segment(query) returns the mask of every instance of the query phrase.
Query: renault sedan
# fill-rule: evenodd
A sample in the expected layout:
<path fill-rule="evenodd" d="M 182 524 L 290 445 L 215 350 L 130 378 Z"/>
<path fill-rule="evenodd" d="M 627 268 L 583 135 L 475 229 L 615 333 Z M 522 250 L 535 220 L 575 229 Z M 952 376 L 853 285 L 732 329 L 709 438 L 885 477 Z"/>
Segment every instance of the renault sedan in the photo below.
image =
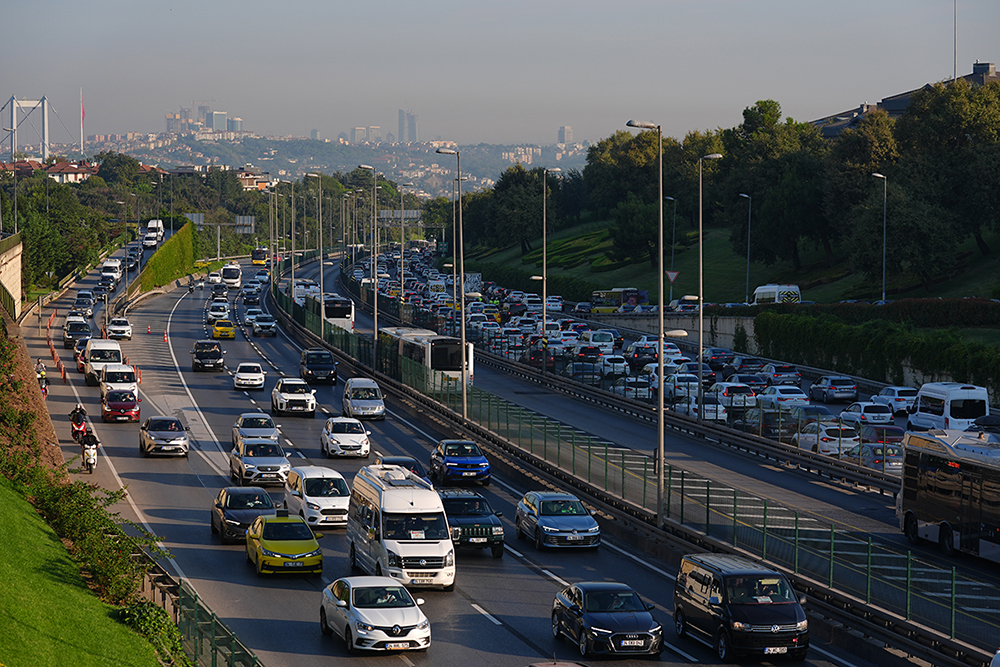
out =
<path fill-rule="evenodd" d="M 363 651 L 427 650 L 431 643 L 431 630 L 429 621 L 419 608 L 425 601 L 420 598 L 414 599 L 403 585 L 390 577 L 374 576 L 358 576 L 338 579 L 323 590 L 319 610 L 321 631 L 325 636 L 339 635 L 345 643 L 347 652 L 353 654 Z"/>

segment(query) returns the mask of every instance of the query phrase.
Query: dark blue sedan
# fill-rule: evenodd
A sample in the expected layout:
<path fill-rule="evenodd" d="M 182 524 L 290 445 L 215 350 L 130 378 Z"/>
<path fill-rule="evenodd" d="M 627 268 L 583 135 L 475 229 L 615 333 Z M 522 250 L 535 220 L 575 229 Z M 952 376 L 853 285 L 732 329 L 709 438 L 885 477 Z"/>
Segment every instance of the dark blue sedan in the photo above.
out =
<path fill-rule="evenodd" d="M 557 640 L 564 636 L 575 642 L 582 658 L 592 654 L 625 655 L 657 655 L 663 651 L 662 625 L 651 615 L 652 605 L 647 605 L 633 589 L 623 583 L 603 582 L 582 582 L 568 586 L 557 594 L 553 603 L 551 622 L 552 637 Z"/>
<path fill-rule="evenodd" d="M 485 486 L 490 483 L 491 475 L 489 461 L 475 442 L 461 440 L 441 440 L 430 455 L 429 475 L 441 484 L 461 482 L 476 482 Z"/>

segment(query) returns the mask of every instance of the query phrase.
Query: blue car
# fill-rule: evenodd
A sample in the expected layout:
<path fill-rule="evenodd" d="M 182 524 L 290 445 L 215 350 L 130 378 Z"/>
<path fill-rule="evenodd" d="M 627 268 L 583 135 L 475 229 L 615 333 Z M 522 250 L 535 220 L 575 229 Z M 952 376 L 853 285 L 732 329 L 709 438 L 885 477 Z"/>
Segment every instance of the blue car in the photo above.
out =
<path fill-rule="evenodd" d="M 485 486 L 489 484 L 491 478 L 490 463 L 476 443 L 470 441 L 456 440 L 441 440 L 430 455 L 429 476 L 436 479 L 439 484 L 444 484 L 458 482 L 476 482 Z"/>
<path fill-rule="evenodd" d="M 536 549 L 540 551 L 546 547 L 598 549 L 601 540 L 599 524 L 576 496 L 567 493 L 543 491 L 530 491 L 519 501 L 516 511 L 515 522 L 516 534 L 519 539 L 532 539 Z"/>

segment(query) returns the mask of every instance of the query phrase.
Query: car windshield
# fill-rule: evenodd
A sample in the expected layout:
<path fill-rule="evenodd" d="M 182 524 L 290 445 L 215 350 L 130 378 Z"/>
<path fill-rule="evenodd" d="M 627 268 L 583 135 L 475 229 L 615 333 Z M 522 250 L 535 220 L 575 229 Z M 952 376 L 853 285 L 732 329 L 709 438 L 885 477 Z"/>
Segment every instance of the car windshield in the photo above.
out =
<path fill-rule="evenodd" d="M 222 351 L 218 343 L 210 342 L 199 342 L 195 344 L 194 351 L 197 352 L 213 352 Z"/>
<path fill-rule="evenodd" d="M 454 516 L 484 516 L 492 514 L 492 510 L 487 501 L 483 498 L 453 498 L 443 500 L 446 514 Z"/>
<path fill-rule="evenodd" d="M 559 500 L 542 501 L 540 504 L 540 513 L 544 516 L 577 516 L 588 515 L 587 511 L 580 501 L 575 499 L 563 499 Z"/>
<path fill-rule="evenodd" d="M 183 430 L 180 424 L 180 422 L 174 419 L 163 419 L 159 420 L 151 420 L 147 430 L 153 432 L 178 431 L 178 432 Z"/>
<path fill-rule="evenodd" d="M 247 457 L 254 458 L 281 457 L 283 455 L 281 448 L 276 444 L 264 443 L 254 444 L 246 446 L 245 454 Z"/>
<path fill-rule="evenodd" d="M 341 478 L 307 478 L 304 482 L 305 495 L 312 497 L 347 497 L 351 494 L 345 480 Z"/>
<path fill-rule="evenodd" d="M 93 362 L 121 362 L 121 354 L 119 350 L 111 349 L 91 349 L 88 359 Z"/>
<path fill-rule="evenodd" d="M 251 364 L 242 364 L 237 368 L 237 373 L 253 374 L 257 374 L 261 373 L 261 368 L 259 365 Z"/>
<path fill-rule="evenodd" d="M 481 452 L 476 444 L 472 443 L 454 443 L 445 446 L 445 456 L 466 457 L 477 457 L 482 456 Z"/>
<path fill-rule="evenodd" d="M 848 386 L 853 387 L 855 383 L 852 379 L 848 378 L 840 378 L 831 380 L 830 384 L 833 386 Z"/>
<path fill-rule="evenodd" d="M 585 608 L 587 612 L 597 613 L 618 612 L 642 612 L 647 611 L 636 592 L 630 591 L 596 591 L 585 594 Z"/>
<path fill-rule="evenodd" d="M 375 388 L 360 387 L 362 388 L 356 388 L 352 390 L 351 398 L 355 400 L 376 400 L 381 399 L 379 390 Z"/>
<path fill-rule="evenodd" d="M 790 603 L 795 602 L 794 592 L 784 577 L 766 575 L 762 576 L 731 577 L 726 580 L 727 595 L 730 602 L 736 604 L 761 604 Z"/>
<path fill-rule="evenodd" d="M 91 332 L 90 327 L 86 323 L 80 322 L 72 322 L 67 327 L 67 331 L 71 333 L 78 333 Z"/>
<path fill-rule="evenodd" d="M 314 535 L 309 527 L 303 523 L 297 521 L 293 522 L 269 522 L 265 524 L 262 534 L 262 539 L 267 540 L 280 541 L 311 540 L 315 539 Z"/>
<path fill-rule="evenodd" d="M 835 438 L 853 439 L 858 436 L 857 432 L 853 429 L 849 428 L 843 428 L 831 427 L 825 429 L 825 435 L 830 438 Z"/>
<path fill-rule="evenodd" d="M 306 383 L 286 383 L 282 389 L 282 393 L 291 394 L 305 394 L 310 393 L 310 389 Z"/>
<path fill-rule="evenodd" d="M 129 391 L 112 391 L 107 393 L 107 402 L 135 402 L 135 397 L 133 393 Z"/>
<path fill-rule="evenodd" d="M 274 428 L 273 421 L 268 417 L 250 417 L 242 420 L 241 428 L 254 429 Z"/>
<path fill-rule="evenodd" d="M 307 355 L 307 364 L 333 364 L 334 362 L 333 356 L 329 353 L 312 353 Z"/>
<path fill-rule="evenodd" d="M 270 497 L 267 493 L 232 493 L 227 496 L 226 503 L 226 508 L 235 510 L 264 508 L 263 509 L 273 508 L 273 503 Z"/>
<path fill-rule="evenodd" d="M 111 326 L 129 326 L 128 320 L 122 319 L 112 319 L 110 323 Z"/>
<path fill-rule="evenodd" d="M 110 372 L 105 374 L 105 381 L 111 383 L 118 383 L 135 382 L 135 378 L 133 372 Z"/>
<path fill-rule="evenodd" d="M 392 540 L 438 540 L 447 539 L 450 535 L 444 513 L 433 513 L 429 514 L 385 514 L 383 518 L 384 528 L 384 538 Z"/>
<path fill-rule="evenodd" d="M 230 328 L 234 326 L 230 320 L 221 319 L 216 322 L 215 326 L 218 328 Z"/>
<path fill-rule="evenodd" d="M 358 422 L 332 422 L 330 428 L 330 433 L 347 434 L 364 434 L 364 427 Z"/>
<path fill-rule="evenodd" d="M 375 586 L 371 587 L 356 588 L 352 591 L 353 605 L 358 608 L 389 608 L 412 607 L 415 603 L 406 589 L 401 586 Z"/>
<path fill-rule="evenodd" d="M 273 316 L 265 314 L 261 314 L 255 318 L 255 322 L 259 324 L 269 324 L 274 322 Z"/>

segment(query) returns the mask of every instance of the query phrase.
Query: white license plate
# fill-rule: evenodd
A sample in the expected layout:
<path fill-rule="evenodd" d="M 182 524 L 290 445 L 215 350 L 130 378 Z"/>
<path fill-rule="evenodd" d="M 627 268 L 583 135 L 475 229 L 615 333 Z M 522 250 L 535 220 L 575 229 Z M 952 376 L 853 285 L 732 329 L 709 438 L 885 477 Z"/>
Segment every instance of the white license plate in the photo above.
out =
<path fill-rule="evenodd" d="M 769 647 L 764 649 L 764 654 L 783 654 L 787 653 L 787 647 Z"/>
<path fill-rule="evenodd" d="M 484 537 L 473 537 L 469 539 L 470 544 L 471 543 L 485 543 L 488 539 Z"/>
<path fill-rule="evenodd" d="M 263 473 L 259 476 L 262 478 L 275 478 L 277 475 L 273 473 Z"/>
<path fill-rule="evenodd" d="M 584 539 L 584 536 L 580 535 L 570 535 L 566 537 L 567 541 L 579 541 Z"/>
<path fill-rule="evenodd" d="M 421 585 L 429 585 L 433 583 L 433 579 L 427 578 L 412 578 L 411 581 L 412 584 Z"/>
<path fill-rule="evenodd" d="M 477 473 L 473 472 L 463 472 L 463 476 L 473 476 Z"/>
<path fill-rule="evenodd" d="M 625 647 L 640 646 L 644 645 L 642 640 L 621 640 L 621 646 Z"/>
<path fill-rule="evenodd" d="M 409 648 L 409 642 L 392 642 L 385 645 L 387 650 L 396 650 Z"/>
<path fill-rule="evenodd" d="M 301 567 L 305 564 L 304 563 L 300 561 L 294 561 L 290 562 L 286 562 L 284 563 L 284 567 Z"/>

